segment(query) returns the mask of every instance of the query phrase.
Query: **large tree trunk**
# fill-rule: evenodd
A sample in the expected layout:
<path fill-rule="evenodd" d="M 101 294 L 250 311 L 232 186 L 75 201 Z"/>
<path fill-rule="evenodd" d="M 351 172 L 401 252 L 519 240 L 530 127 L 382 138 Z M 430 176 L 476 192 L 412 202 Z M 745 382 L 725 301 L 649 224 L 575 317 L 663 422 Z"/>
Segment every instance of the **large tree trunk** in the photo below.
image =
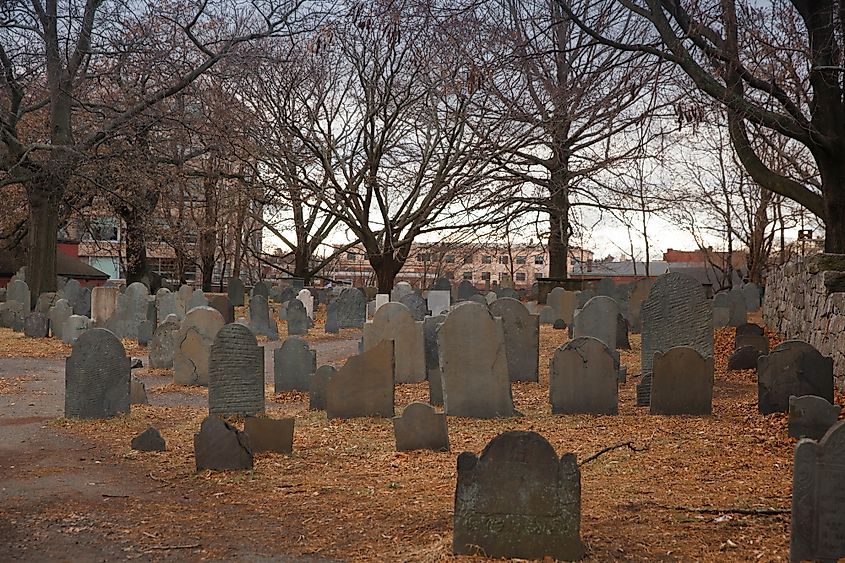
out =
<path fill-rule="evenodd" d="M 393 252 L 387 252 L 383 254 L 368 253 L 370 257 L 369 260 L 375 272 L 378 292 L 389 294 L 394 286 L 396 277 L 404 264 L 404 260 L 400 260 Z"/>
<path fill-rule="evenodd" d="M 563 169 L 552 170 L 550 181 L 549 217 L 550 223 L 550 231 L 548 244 L 549 252 L 549 277 L 563 279 L 568 278 L 568 263 L 570 230 L 569 221 L 569 195 L 566 174 Z"/>
<path fill-rule="evenodd" d="M 311 253 L 309 248 L 304 248 L 300 246 L 294 251 L 294 263 L 293 276 L 304 280 L 305 285 L 309 285 L 311 280 L 312 274 L 309 268 Z"/>
<path fill-rule="evenodd" d="M 202 273 L 202 289 L 206 292 L 211 292 L 215 262 L 216 240 L 215 231 L 207 229 L 199 236 L 199 256 Z"/>
<path fill-rule="evenodd" d="M 844 152 L 840 152 L 831 162 L 820 164 L 824 197 L 825 219 L 825 253 L 845 254 L 845 159 L 841 158 Z"/>
<path fill-rule="evenodd" d="M 769 191 L 764 189 L 760 189 L 760 202 L 754 214 L 753 223 L 749 248 L 748 265 L 747 263 L 749 281 L 759 285 L 762 281 L 763 272 L 767 261 L 767 257 L 765 237 L 765 229 L 769 222 L 768 217 L 768 210 L 773 194 Z"/>
<path fill-rule="evenodd" d="M 127 269 L 126 280 L 127 284 L 137 282 L 146 283 L 149 287 L 150 282 L 148 258 L 146 251 L 146 240 L 145 221 L 136 213 L 132 212 L 121 214 L 126 227 L 125 231 L 126 249 L 126 259 Z"/>
<path fill-rule="evenodd" d="M 31 306 L 35 306 L 40 293 L 57 291 L 56 256 L 59 206 L 65 187 L 52 184 L 55 179 L 48 179 L 29 183 L 27 187 L 29 210 L 28 236 L 29 240 L 26 280 L 31 292 Z"/>

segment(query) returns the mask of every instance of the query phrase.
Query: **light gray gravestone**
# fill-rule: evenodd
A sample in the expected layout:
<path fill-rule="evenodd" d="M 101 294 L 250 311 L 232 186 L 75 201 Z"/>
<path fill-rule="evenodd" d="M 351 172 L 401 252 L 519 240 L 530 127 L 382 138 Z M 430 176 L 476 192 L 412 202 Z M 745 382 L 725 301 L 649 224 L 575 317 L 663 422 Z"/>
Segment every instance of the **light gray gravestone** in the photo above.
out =
<path fill-rule="evenodd" d="M 63 340 L 63 330 L 68 318 L 72 315 L 72 310 L 67 301 L 59 298 L 50 310 L 49 317 L 50 327 L 53 337 Z"/>
<path fill-rule="evenodd" d="M 529 313 L 527 308 L 518 300 L 507 297 L 497 299 L 489 308 L 491 314 L 502 319 L 509 376 L 511 381 L 528 381 L 537 382 L 539 378 L 539 317 Z"/>
<path fill-rule="evenodd" d="M 254 453 L 270 452 L 288 455 L 292 453 L 295 418 L 274 419 L 249 416 L 245 419 L 244 432 L 248 435 L 251 448 Z"/>
<path fill-rule="evenodd" d="M 248 436 L 230 425 L 215 415 L 210 415 L 202 421 L 200 432 L 194 434 L 195 459 L 197 471 L 212 470 L 219 471 L 230 470 L 253 469 L 253 455 Z"/>
<path fill-rule="evenodd" d="M 408 451 L 425 449 L 439 451 L 449 451 L 449 443 L 446 417 L 444 413 L 439 413 L 430 405 L 419 402 L 411 402 L 403 411 L 402 415 L 393 419 L 394 433 L 397 451 Z"/>
<path fill-rule="evenodd" d="M 19 279 L 16 279 L 9 282 L 6 287 L 6 302 L 15 301 L 22 304 L 22 317 L 24 318 L 31 312 L 31 296 L 30 289 L 26 282 Z"/>
<path fill-rule="evenodd" d="M 374 347 L 348 359 L 345 365 L 329 378 L 326 390 L 326 408 L 327 418 L 390 417 L 394 416 L 394 343 L 389 340 L 384 340 Z"/>
<path fill-rule="evenodd" d="M 176 345 L 173 362 L 174 372 L 174 383 L 185 385 L 208 385 L 209 361 L 211 347 L 218 332 L 224 325 L 223 319 L 215 309 L 208 307 L 197 307 L 188 312 L 182 322 L 175 341 Z"/>
<path fill-rule="evenodd" d="M 619 311 L 619 306 L 613 298 L 603 295 L 599 295 L 589 300 L 574 318 L 573 335 L 576 338 L 589 336 L 597 338 L 606 344 L 610 350 L 616 350 L 617 318 Z"/>
<path fill-rule="evenodd" d="M 137 340 L 140 323 L 148 319 L 148 312 L 149 292 L 147 286 L 139 282 L 134 282 L 128 286 L 124 292 L 117 295 L 115 311 L 107 321 L 106 326 L 120 338 Z"/>
<path fill-rule="evenodd" d="M 326 394 L 329 380 L 337 371 L 332 365 L 322 365 L 315 371 L 310 383 L 309 394 L 309 410 L 326 410 Z"/>
<path fill-rule="evenodd" d="M 424 342 L 423 323 L 414 320 L 408 308 L 400 303 L 389 302 L 377 310 L 372 321 L 368 321 L 364 326 L 363 334 L 365 350 L 372 349 L 385 339 L 395 342 L 395 378 L 397 383 L 412 383 L 424 381 L 426 376 Z"/>
<path fill-rule="evenodd" d="M 406 306 L 410 312 L 414 321 L 423 321 L 428 313 L 426 301 L 420 296 L 412 292 L 401 297 L 398 302 Z"/>
<path fill-rule="evenodd" d="M 10 328 L 16 332 L 22 332 L 24 325 L 24 304 L 17 301 L 8 301 L 0 304 L 0 323 L 3 327 Z"/>
<path fill-rule="evenodd" d="M 451 302 L 451 290 L 437 290 L 433 289 L 428 291 L 427 298 L 427 307 L 431 314 L 435 316 L 448 312 Z"/>
<path fill-rule="evenodd" d="M 311 379 L 317 368 L 316 364 L 317 360 L 315 350 L 311 350 L 307 342 L 298 336 L 288 336 L 280 347 L 274 351 L 274 388 L 276 393 L 293 390 L 298 391 L 309 391 Z"/>
<path fill-rule="evenodd" d="M 810 344 L 797 340 L 790 340 L 777 345 L 768 355 L 762 356 L 758 359 L 758 409 L 761 414 L 770 414 L 776 412 L 788 412 L 789 396 L 816 395 L 833 404 L 833 362 L 831 358 L 823 356 Z"/>
<path fill-rule="evenodd" d="M 235 307 L 242 307 L 244 304 L 245 291 L 243 281 L 238 277 L 230 277 L 227 290 L 228 294 L 228 298 Z"/>
<path fill-rule="evenodd" d="M 601 414 L 614 415 L 618 413 L 618 380 L 613 355 L 605 343 L 593 337 L 581 337 L 573 340 L 557 349 L 550 361 L 549 376 L 550 401 L 553 414 Z"/>
<path fill-rule="evenodd" d="M 265 336 L 272 340 L 278 340 L 279 336 L 276 324 L 271 314 L 267 298 L 261 294 L 257 294 L 250 299 L 249 310 L 250 327 L 255 334 Z"/>
<path fill-rule="evenodd" d="M 112 316 L 116 310 L 118 296 L 120 292 L 119 288 L 115 287 L 93 287 L 91 295 L 91 307 L 92 321 L 101 326 L 105 324 Z"/>
<path fill-rule="evenodd" d="M 578 303 L 578 295 L 574 292 L 566 290 L 560 287 L 556 287 L 547 295 L 547 305 L 552 307 L 555 312 L 555 319 L 563 319 L 567 326 L 573 325 L 574 313 Z"/>
<path fill-rule="evenodd" d="M 86 316 L 91 316 L 91 289 L 83 286 L 75 279 L 70 279 L 58 293 L 60 298 L 66 299 L 73 309 L 74 314 Z"/>
<path fill-rule="evenodd" d="M 712 401 L 714 374 L 713 357 L 704 358 L 695 349 L 688 347 L 674 347 L 665 352 L 655 352 L 653 363 L 650 409 L 651 414 L 660 415 L 689 415 L 704 416 L 712 414 Z"/>
<path fill-rule="evenodd" d="M 196 307 L 202 307 L 209 306 L 209 303 L 202 290 L 200 289 L 195 289 L 192 293 L 186 305 L 186 312 Z"/>
<path fill-rule="evenodd" d="M 760 306 L 760 290 L 756 283 L 751 282 L 742 286 L 742 292 L 746 302 L 747 311 L 752 312 L 759 310 Z"/>
<path fill-rule="evenodd" d="M 106 329 L 94 328 L 86 331 L 76 340 L 71 355 L 66 359 L 65 372 L 65 417 L 70 418 L 98 419 L 113 417 L 122 413 L 128 413 L 130 408 L 130 358 L 126 355 L 123 345 L 115 335 Z"/>
<path fill-rule="evenodd" d="M 184 317 L 186 313 L 185 307 L 178 295 L 162 287 L 156 294 L 157 319 L 163 319 L 172 314 L 176 316 L 181 321 Z"/>
<path fill-rule="evenodd" d="M 793 438 L 809 438 L 815 440 L 821 439 L 828 430 L 837 422 L 841 409 L 840 405 L 835 405 L 820 397 L 809 395 L 799 397 L 789 396 L 788 435 Z"/>
<path fill-rule="evenodd" d="M 264 351 L 249 328 L 237 323 L 224 325 L 217 333 L 210 351 L 208 389 L 208 397 L 209 413 L 226 417 L 253 415 L 264 412 L 265 405 L 264 390 Z"/>
<path fill-rule="evenodd" d="M 166 320 L 160 324 L 156 328 L 150 341 L 148 349 L 149 366 L 154 369 L 164 369 L 173 368 L 174 360 L 177 344 L 177 338 L 180 328 L 180 324 L 173 320 L 173 316 L 170 320 Z"/>
<path fill-rule="evenodd" d="M 400 282 L 395 285 L 391 291 L 390 296 L 390 302 L 400 302 L 403 297 L 414 293 L 412 286 L 407 282 Z"/>
<path fill-rule="evenodd" d="M 78 315 L 72 315 L 67 318 L 62 328 L 62 341 L 66 344 L 74 344 L 81 335 L 91 327 L 90 319 L 86 317 Z"/>
<path fill-rule="evenodd" d="M 539 320 L 540 324 L 552 325 L 558 320 L 558 313 L 553 307 L 549 305 L 545 305 L 540 309 L 539 314 Z"/>

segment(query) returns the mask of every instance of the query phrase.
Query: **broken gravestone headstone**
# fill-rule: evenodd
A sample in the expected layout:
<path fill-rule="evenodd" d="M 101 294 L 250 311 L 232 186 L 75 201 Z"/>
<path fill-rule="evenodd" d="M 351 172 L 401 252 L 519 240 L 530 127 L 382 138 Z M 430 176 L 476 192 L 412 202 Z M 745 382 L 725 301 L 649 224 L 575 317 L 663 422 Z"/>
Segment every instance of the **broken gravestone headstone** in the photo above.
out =
<path fill-rule="evenodd" d="M 789 396 L 815 395 L 823 398 L 829 402 L 833 403 L 833 362 L 831 358 L 822 356 L 814 347 L 804 341 L 791 340 L 782 343 L 773 349 L 771 353 L 758 359 L 758 409 L 761 414 L 770 414 L 776 412 L 788 412 Z"/>
<path fill-rule="evenodd" d="M 394 413 L 394 345 L 392 340 L 383 340 L 374 347 L 348 359 L 345 365 L 329 378 L 326 390 L 326 412 L 328 418 L 381 417 L 392 417 Z"/>
<path fill-rule="evenodd" d="M 166 447 L 165 441 L 159 432 L 155 427 L 151 426 L 131 440 L 131 449 L 138 451 L 165 451 Z"/>
<path fill-rule="evenodd" d="M 202 421 L 200 432 L 194 434 L 194 442 L 196 466 L 197 471 L 209 469 L 214 471 L 249 469 L 253 468 L 253 453 L 247 435 L 233 427 L 215 415 L 210 415 Z"/>
<path fill-rule="evenodd" d="M 425 449 L 439 451 L 449 451 L 449 444 L 446 417 L 444 413 L 437 413 L 431 405 L 419 402 L 411 402 L 403 411 L 402 415 L 393 419 L 395 441 L 397 451 L 405 451 Z"/>
<path fill-rule="evenodd" d="M 788 436 L 795 438 L 809 438 L 815 440 L 821 439 L 827 431 L 838 419 L 841 409 L 840 405 L 834 405 L 820 397 L 809 395 L 799 397 L 789 396 Z"/>

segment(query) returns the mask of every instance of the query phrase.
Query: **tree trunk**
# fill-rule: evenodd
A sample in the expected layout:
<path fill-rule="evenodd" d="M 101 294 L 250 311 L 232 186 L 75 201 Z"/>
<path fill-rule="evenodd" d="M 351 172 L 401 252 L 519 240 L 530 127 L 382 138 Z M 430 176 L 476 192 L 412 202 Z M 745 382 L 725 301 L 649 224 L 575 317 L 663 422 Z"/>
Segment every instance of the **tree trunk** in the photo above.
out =
<path fill-rule="evenodd" d="M 824 183 L 825 229 L 825 253 L 845 254 L 845 163 L 840 163 L 835 172 L 835 182 L 830 179 Z"/>
<path fill-rule="evenodd" d="M 126 259 L 127 269 L 126 280 L 127 284 L 138 282 L 144 283 L 149 286 L 150 279 L 149 274 L 149 265 L 146 250 L 146 236 L 144 220 L 135 213 L 126 213 L 121 215 L 126 227 L 125 231 L 126 249 Z"/>
<path fill-rule="evenodd" d="M 405 262 L 399 260 L 392 251 L 381 255 L 376 255 L 369 253 L 370 259 L 370 263 L 375 271 L 377 287 L 379 293 L 390 293 L 394 286 L 396 277 Z"/>
<path fill-rule="evenodd" d="M 312 275 L 312 273 L 309 268 L 309 264 L 311 255 L 309 248 L 301 246 L 294 251 L 294 264 L 293 275 L 294 277 L 303 279 L 305 285 L 309 285 Z"/>
<path fill-rule="evenodd" d="M 762 277 L 764 268 L 767 261 L 767 256 L 765 238 L 765 230 L 768 223 L 768 210 L 772 197 L 772 192 L 764 189 L 760 189 L 760 203 L 755 211 L 749 248 L 748 265 L 748 275 L 749 281 L 759 285 L 762 283 Z"/>
<path fill-rule="evenodd" d="M 569 210 L 569 195 L 566 174 L 563 169 L 552 170 L 550 181 L 549 217 L 550 223 L 550 231 L 548 244 L 549 252 L 549 277 L 563 279 L 568 278 L 569 237 L 570 239 Z"/>
<path fill-rule="evenodd" d="M 202 273 L 202 291 L 209 292 L 213 291 L 212 286 L 215 261 L 216 240 L 215 231 L 209 229 L 205 229 L 199 238 L 199 244 L 200 262 Z"/>
<path fill-rule="evenodd" d="M 29 221 L 28 228 L 29 246 L 28 250 L 26 280 L 31 292 L 31 306 L 35 307 L 40 293 L 57 291 L 56 259 L 59 204 L 65 187 L 50 185 L 50 180 L 30 183 L 27 187 L 29 210 Z"/>

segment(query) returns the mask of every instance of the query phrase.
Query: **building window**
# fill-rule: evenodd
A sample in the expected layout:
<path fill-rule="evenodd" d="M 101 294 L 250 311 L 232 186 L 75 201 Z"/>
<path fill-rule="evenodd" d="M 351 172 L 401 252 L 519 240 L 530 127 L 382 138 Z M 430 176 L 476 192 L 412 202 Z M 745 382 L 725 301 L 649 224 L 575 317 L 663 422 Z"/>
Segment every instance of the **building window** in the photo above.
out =
<path fill-rule="evenodd" d="M 489 272 L 482 272 L 481 275 L 481 279 L 484 281 L 489 281 L 491 278 L 491 273 Z"/>
<path fill-rule="evenodd" d="M 116 217 L 96 217 L 91 221 L 90 228 L 90 232 L 92 240 L 97 241 L 118 241 L 118 227 Z"/>
<path fill-rule="evenodd" d="M 518 281 L 526 281 L 526 274 L 523 272 L 518 272 L 516 273 L 515 274 L 515 280 Z"/>
<path fill-rule="evenodd" d="M 510 276 L 509 273 L 500 273 L 499 276 L 500 281 L 504 282 L 508 282 L 510 280 Z"/>
<path fill-rule="evenodd" d="M 472 280 L 473 278 L 473 272 L 469 271 L 467 272 L 463 272 L 463 279 L 468 280 Z"/>
<path fill-rule="evenodd" d="M 467 255 L 463 257 L 463 263 L 465 264 L 469 264 L 473 263 L 473 255 Z"/>
<path fill-rule="evenodd" d="M 500 255 L 499 258 L 499 263 L 502 264 L 507 264 L 509 263 L 509 259 L 507 255 Z"/>
<path fill-rule="evenodd" d="M 523 265 L 526 264 L 526 257 L 524 256 L 517 256 L 515 260 L 515 263 L 519 265 Z"/>
<path fill-rule="evenodd" d="M 488 255 L 483 255 L 482 258 L 482 263 L 485 264 L 492 264 L 492 256 Z"/>
<path fill-rule="evenodd" d="M 535 256 L 534 261 L 535 265 L 542 265 L 546 262 L 543 255 L 539 255 Z"/>
<path fill-rule="evenodd" d="M 444 258 L 444 262 L 447 263 L 454 263 L 455 259 L 455 256 L 453 255 L 445 255 Z"/>
<path fill-rule="evenodd" d="M 347 260 L 350 261 L 356 261 L 357 258 L 355 253 L 349 252 L 347 254 Z"/>

